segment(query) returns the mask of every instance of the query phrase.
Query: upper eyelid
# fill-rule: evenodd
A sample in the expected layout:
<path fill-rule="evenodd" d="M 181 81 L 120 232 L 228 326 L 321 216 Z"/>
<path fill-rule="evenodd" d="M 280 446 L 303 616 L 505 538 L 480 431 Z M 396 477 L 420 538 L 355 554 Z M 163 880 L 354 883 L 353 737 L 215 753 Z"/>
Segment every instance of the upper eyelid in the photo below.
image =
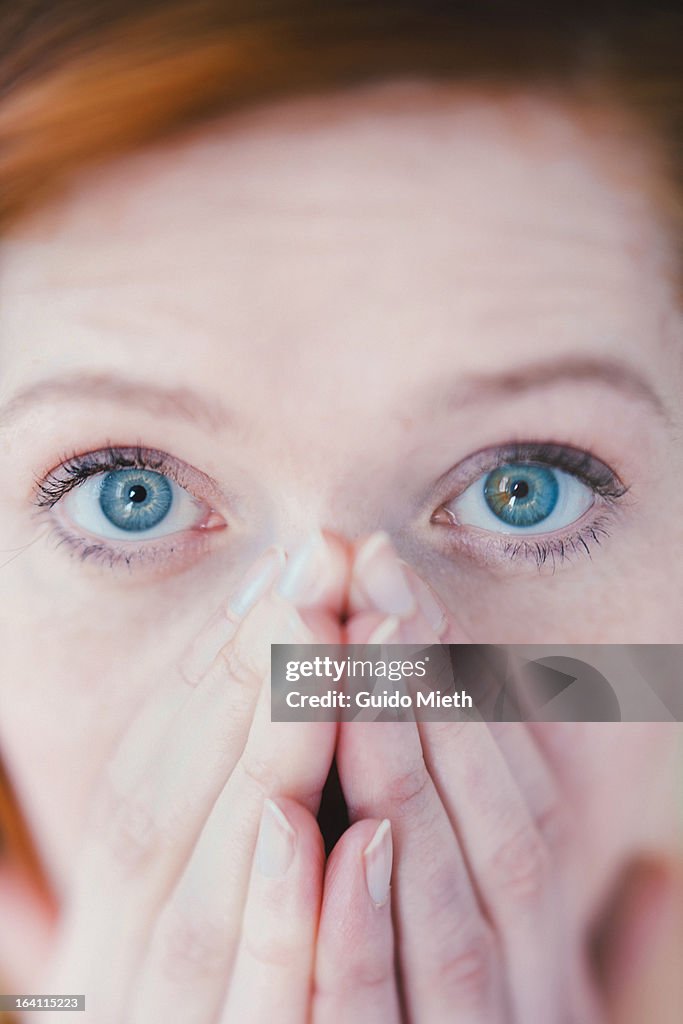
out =
<path fill-rule="evenodd" d="M 435 488 L 441 506 L 455 499 L 482 476 L 506 462 L 536 462 L 567 472 L 581 480 L 603 497 L 616 499 L 624 495 L 629 488 L 609 465 L 586 450 L 575 446 L 554 442 L 515 441 L 479 450 L 459 462 L 440 477 Z"/>
<path fill-rule="evenodd" d="M 50 509 L 68 493 L 91 477 L 121 468 L 133 467 L 151 470 L 170 477 L 181 487 L 191 492 L 195 497 L 213 504 L 220 504 L 223 497 L 217 484 L 211 477 L 182 460 L 163 451 L 138 444 L 130 446 L 108 445 L 64 457 L 60 462 L 35 481 L 34 491 L 35 503 L 39 509 Z"/>

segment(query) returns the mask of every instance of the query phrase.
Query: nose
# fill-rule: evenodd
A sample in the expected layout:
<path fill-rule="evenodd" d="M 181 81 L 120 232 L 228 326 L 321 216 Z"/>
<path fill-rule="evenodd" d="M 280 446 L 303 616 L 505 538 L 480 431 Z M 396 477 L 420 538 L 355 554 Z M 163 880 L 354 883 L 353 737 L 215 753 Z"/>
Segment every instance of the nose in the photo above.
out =
<path fill-rule="evenodd" d="M 381 529 L 393 535 L 397 525 L 393 504 L 384 500 L 382 496 L 373 492 L 369 481 L 330 485 L 306 486 L 299 480 L 295 489 L 289 490 L 284 487 L 274 487 L 266 499 L 269 542 L 281 545 L 287 553 L 295 551 L 316 533 L 322 533 L 350 553 L 360 540 Z"/>

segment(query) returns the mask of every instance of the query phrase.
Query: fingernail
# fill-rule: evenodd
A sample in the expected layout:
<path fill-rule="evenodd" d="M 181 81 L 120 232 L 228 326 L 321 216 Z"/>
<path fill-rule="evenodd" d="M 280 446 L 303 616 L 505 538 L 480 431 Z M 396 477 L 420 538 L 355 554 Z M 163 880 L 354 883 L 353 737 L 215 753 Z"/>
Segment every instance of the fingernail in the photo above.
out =
<path fill-rule="evenodd" d="M 256 866 L 263 877 L 278 878 L 285 875 L 293 859 L 296 845 L 296 833 L 284 813 L 274 801 L 266 798 L 263 808 L 255 855 Z"/>
<path fill-rule="evenodd" d="M 400 643 L 400 619 L 396 616 L 391 616 L 383 621 L 374 631 L 367 640 L 368 644 L 379 644 Z"/>
<path fill-rule="evenodd" d="M 385 905 L 389 899 L 391 875 L 393 860 L 393 847 L 390 820 L 384 819 L 378 827 L 372 839 L 363 853 L 366 883 L 369 895 L 375 906 L 379 908 Z"/>
<path fill-rule="evenodd" d="M 258 601 L 278 577 L 285 565 L 285 558 L 283 550 L 279 547 L 271 547 L 264 552 L 247 571 L 236 591 L 229 600 L 229 608 L 237 617 L 243 617 Z"/>
<path fill-rule="evenodd" d="M 290 602 L 300 605 L 313 604 L 322 594 L 325 584 L 324 574 L 325 569 L 326 542 L 321 532 L 316 531 L 293 555 L 287 562 L 287 566 L 276 588 L 279 594 Z"/>
<path fill-rule="evenodd" d="M 435 634 L 440 635 L 444 628 L 446 623 L 445 613 L 429 585 L 415 575 L 413 581 L 414 591 L 418 606 L 423 616 L 433 630 Z"/>
<path fill-rule="evenodd" d="M 390 615 L 409 616 L 416 611 L 416 601 L 407 579 L 395 554 L 388 535 L 380 531 L 372 535 L 361 548 L 356 556 L 355 573 L 367 596 L 379 610 Z"/>

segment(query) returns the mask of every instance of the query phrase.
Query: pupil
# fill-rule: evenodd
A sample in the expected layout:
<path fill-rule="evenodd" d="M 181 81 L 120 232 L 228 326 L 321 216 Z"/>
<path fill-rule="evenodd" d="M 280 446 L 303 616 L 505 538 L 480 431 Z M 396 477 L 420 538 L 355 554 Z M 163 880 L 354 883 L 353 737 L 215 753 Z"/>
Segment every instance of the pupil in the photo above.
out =
<path fill-rule="evenodd" d="M 510 492 L 512 497 L 520 499 L 527 497 L 529 491 L 529 487 L 526 481 L 522 480 L 517 480 L 512 485 Z"/>
<path fill-rule="evenodd" d="M 133 503 L 141 503 L 147 500 L 147 489 L 142 485 L 138 484 L 130 488 L 128 494 L 128 500 Z"/>

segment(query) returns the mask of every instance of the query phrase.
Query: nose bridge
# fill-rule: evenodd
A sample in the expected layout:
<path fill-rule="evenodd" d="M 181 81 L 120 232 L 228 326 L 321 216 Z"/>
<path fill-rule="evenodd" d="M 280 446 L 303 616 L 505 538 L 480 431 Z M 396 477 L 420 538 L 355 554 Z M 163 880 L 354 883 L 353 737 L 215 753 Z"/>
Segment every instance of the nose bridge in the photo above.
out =
<path fill-rule="evenodd" d="M 333 382 L 328 375 L 323 385 L 315 388 L 311 382 L 312 374 L 303 374 L 305 384 L 286 396 L 276 392 L 270 405 L 268 421 L 254 442 L 263 500 L 267 503 L 270 531 L 275 541 L 289 548 L 316 530 L 327 530 L 349 541 L 380 527 L 389 528 L 393 508 L 388 499 L 393 452 L 398 449 L 395 421 L 373 406 L 362 386 L 354 387 L 340 371 Z"/>
<path fill-rule="evenodd" d="M 276 460 L 274 485 L 269 496 L 271 503 L 270 521 L 273 540 L 290 550 L 306 539 L 312 532 L 322 530 L 336 535 L 346 543 L 387 524 L 383 515 L 382 485 L 376 472 L 370 473 L 358 453 L 341 445 L 333 449 L 320 438 L 317 443 L 296 446 Z"/>
<path fill-rule="evenodd" d="M 313 532 L 322 531 L 336 535 L 341 540 L 347 543 L 376 527 L 377 519 L 371 512 L 371 502 L 361 503 L 349 493 L 341 494 L 339 486 L 333 482 L 327 481 L 325 487 L 308 478 L 301 478 L 297 481 L 292 481 L 277 504 L 273 518 L 272 527 L 275 542 L 282 545 L 287 550 L 291 550 L 306 540 Z"/>

